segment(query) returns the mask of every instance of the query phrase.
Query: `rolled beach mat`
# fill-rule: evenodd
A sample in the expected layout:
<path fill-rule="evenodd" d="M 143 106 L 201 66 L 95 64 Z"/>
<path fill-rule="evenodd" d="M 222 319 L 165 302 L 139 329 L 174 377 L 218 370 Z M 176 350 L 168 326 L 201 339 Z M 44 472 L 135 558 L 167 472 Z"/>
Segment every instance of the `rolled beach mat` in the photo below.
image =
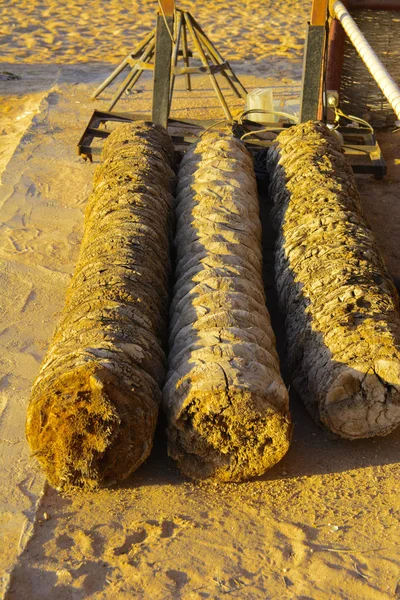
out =
<path fill-rule="evenodd" d="M 314 418 L 342 437 L 352 439 L 388 434 L 400 424 L 400 321 L 398 296 L 374 237 L 362 214 L 360 198 L 354 176 L 342 152 L 338 138 L 321 123 L 308 122 L 286 130 L 278 136 L 268 155 L 267 164 L 271 179 L 270 194 L 273 201 L 272 220 L 278 232 L 275 256 L 276 282 L 281 309 L 285 316 L 288 364 L 293 384 Z"/>
<path fill-rule="evenodd" d="M 96 171 L 94 188 L 87 205 L 83 238 L 76 268 L 67 293 L 66 303 L 57 328 L 33 387 L 27 414 L 26 433 L 31 450 L 44 470 L 50 483 L 58 489 L 68 490 L 73 487 L 93 488 L 118 482 L 128 477 L 147 457 L 151 451 L 165 373 L 166 361 L 164 351 L 167 329 L 171 233 L 172 225 L 174 173 L 172 169 L 173 145 L 166 131 L 152 124 L 139 122 L 120 126 L 105 141 L 101 162 Z"/>
<path fill-rule="evenodd" d="M 283 457 L 289 447 L 291 432 L 287 390 L 281 378 L 275 340 L 266 306 L 262 278 L 261 226 L 258 214 L 258 198 L 252 158 L 242 143 L 229 135 L 209 133 L 187 151 L 181 163 L 178 179 L 175 212 L 177 219 L 175 245 L 177 260 L 175 274 L 176 278 L 170 316 L 168 373 L 163 392 L 163 402 L 168 422 L 168 451 L 185 475 L 198 480 L 213 477 L 223 481 L 240 481 L 263 474 Z"/>

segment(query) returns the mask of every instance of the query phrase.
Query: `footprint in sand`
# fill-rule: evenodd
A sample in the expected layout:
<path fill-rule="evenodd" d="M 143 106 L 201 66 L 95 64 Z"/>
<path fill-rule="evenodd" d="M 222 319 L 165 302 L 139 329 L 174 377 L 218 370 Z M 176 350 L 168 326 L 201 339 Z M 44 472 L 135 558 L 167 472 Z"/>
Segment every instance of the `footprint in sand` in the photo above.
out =
<path fill-rule="evenodd" d="M 64 533 L 59 536 L 58 537 L 55 542 L 57 547 L 63 550 L 67 550 L 72 557 L 79 560 L 87 556 L 95 557 L 100 556 L 103 552 L 105 542 L 103 536 L 96 532 L 90 531 L 79 530 L 68 533 Z"/>
<path fill-rule="evenodd" d="M 128 554 L 132 549 L 133 545 L 140 544 L 149 536 L 144 528 L 141 528 L 133 533 L 126 536 L 124 542 L 121 546 L 114 549 L 114 555 L 119 556 L 124 554 Z"/>
<path fill-rule="evenodd" d="M 167 570 L 166 573 L 167 577 L 172 580 L 176 587 L 176 591 L 178 592 L 189 582 L 189 578 L 187 574 L 186 573 L 182 571 L 172 570 Z"/>
<path fill-rule="evenodd" d="M 314 538 L 311 533 L 304 530 L 304 528 L 296 524 L 285 522 L 281 522 L 274 532 L 273 536 L 274 542 L 274 546 L 273 561 L 279 569 L 299 566 L 308 561 L 310 554 L 310 550 L 309 541 Z"/>
<path fill-rule="evenodd" d="M 152 520 L 141 521 L 133 524 L 131 531 L 118 534 L 118 538 L 114 538 L 110 545 L 112 550 L 107 552 L 115 557 L 134 554 L 140 549 L 141 553 L 146 550 L 150 549 L 151 545 L 155 542 L 159 543 L 163 540 L 168 540 L 175 537 L 180 529 L 192 525 L 191 521 L 182 517 L 174 517 L 174 519 Z M 115 543 L 118 539 L 119 543 Z"/>

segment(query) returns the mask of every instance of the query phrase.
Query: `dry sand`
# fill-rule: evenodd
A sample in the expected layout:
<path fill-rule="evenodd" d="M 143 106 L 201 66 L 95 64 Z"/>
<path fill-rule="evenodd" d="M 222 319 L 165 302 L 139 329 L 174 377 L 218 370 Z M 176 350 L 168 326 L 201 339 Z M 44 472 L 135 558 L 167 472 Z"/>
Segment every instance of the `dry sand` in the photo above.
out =
<path fill-rule="evenodd" d="M 36 64 L 51 63 L 74 64 L 78 62 L 117 62 L 125 56 L 143 36 L 153 27 L 157 1 L 153 0 L 111 0 L 103 5 L 93 0 L 83 3 L 78 0 L 59 2 L 52 0 L 6 0 L 3 12 L 0 42 L 3 46 L 4 61 L 15 63 Z M 179 8 L 190 11 L 204 28 L 211 39 L 218 43 L 218 49 L 234 63 L 240 61 L 256 69 L 262 75 L 269 73 L 275 77 L 291 76 L 294 63 L 298 74 L 301 70 L 305 23 L 308 17 L 311 1 L 294 0 L 258 2 L 247 0 L 228 2 L 221 0 L 201 3 L 187 0 L 177 3 Z"/>
<path fill-rule="evenodd" d="M 220 598 L 264 599 L 269 598 L 374 600 L 400 598 L 399 521 L 399 431 L 383 439 L 349 442 L 337 440 L 315 426 L 294 394 L 291 399 L 295 425 L 294 439 L 288 455 L 264 478 L 244 484 L 194 484 L 181 477 L 167 455 L 162 422 L 159 427 L 154 452 L 145 465 L 122 487 L 93 494 L 61 496 L 47 486 L 30 455 L 24 437 L 25 411 L 30 389 L 59 314 L 80 243 L 85 202 L 90 191 L 93 167 L 75 156 L 75 146 L 93 108 L 106 108 L 112 89 L 96 103 L 89 102 L 90 93 L 153 24 L 156 2 L 112 1 L 101 7 L 98 2 L 7 1 L 2 12 L 3 69 L 21 75 L 20 81 L 0 81 L 0 170 L 4 168 L 0 193 L 1 218 L 0 253 L 0 476 L 0 589 L 11 599 L 145 598 L 150 600 Z M 225 3 L 215 0 L 211 3 L 184 2 L 181 7 L 190 9 L 250 88 L 269 84 L 297 88 L 301 70 L 302 45 L 310 1 Z M 381 139 L 390 174 L 382 181 L 359 177 L 365 210 L 393 275 L 400 280 L 400 161 L 398 139 L 393 133 Z M 201 77 L 189 100 L 180 83 L 174 101 L 175 115 L 218 118 L 221 114 L 209 82 Z M 152 97 L 149 78 L 138 84 L 138 94 L 123 98 L 117 109 L 147 112 Z M 271 286 L 271 238 L 265 227 L 265 269 L 270 308 L 274 314 L 274 295 Z M 279 333 L 280 320 L 275 312 L 275 325 Z M 230 99 L 239 110 L 241 103 Z"/>

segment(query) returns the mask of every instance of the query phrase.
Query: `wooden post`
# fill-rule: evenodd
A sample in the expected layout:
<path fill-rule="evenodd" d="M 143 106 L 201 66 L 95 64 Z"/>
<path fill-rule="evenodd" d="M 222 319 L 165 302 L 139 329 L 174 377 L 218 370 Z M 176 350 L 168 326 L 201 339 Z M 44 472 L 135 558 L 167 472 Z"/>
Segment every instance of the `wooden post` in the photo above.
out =
<path fill-rule="evenodd" d="M 309 21 L 308 25 L 304 56 L 300 122 L 315 120 L 322 118 L 321 109 L 321 95 L 325 42 L 325 28 L 328 12 L 328 0 L 313 0 L 310 23 Z"/>
<path fill-rule="evenodd" d="M 160 13 L 157 18 L 155 59 L 153 92 L 152 115 L 152 121 L 166 128 L 168 123 L 168 119 L 170 106 L 170 90 L 171 64 L 173 44 L 174 18 L 175 3 L 174 0 L 160 0 Z"/>

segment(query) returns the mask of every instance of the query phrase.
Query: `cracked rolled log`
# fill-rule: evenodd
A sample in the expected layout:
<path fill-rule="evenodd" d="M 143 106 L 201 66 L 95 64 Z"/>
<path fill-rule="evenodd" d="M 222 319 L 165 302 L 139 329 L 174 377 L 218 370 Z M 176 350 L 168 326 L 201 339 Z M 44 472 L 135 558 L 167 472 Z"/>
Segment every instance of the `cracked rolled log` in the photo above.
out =
<path fill-rule="evenodd" d="M 252 159 L 242 143 L 230 136 L 214 133 L 204 135 L 201 141 L 189 149 L 180 166 L 176 204 L 177 229 L 175 243 L 177 257 L 175 289 L 171 308 L 169 368 L 163 398 L 168 420 L 169 452 L 184 474 L 195 479 L 214 477 L 224 481 L 238 481 L 262 474 L 282 458 L 289 447 L 291 430 L 287 391 L 281 378 L 275 340 L 266 306 L 262 278 L 261 228 L 256 185 Z"/>
<path fill-rule="evenodd" d="M 170 268 L 169 248 L 171 235 L 173 171 L 171 167 L 173 152 L 172 142 L 163 128 L 142 122 L 119 126 L 105 142 L 101 162 L 95 173 L 93 190 L 86 209 L 84 233 L 77 265 L 67 293 L 65 308 L 33 389 L 28 410 L 26 432 L 31 449 L 43 468 L 50 483 L 61 490 L 76 486 L 91 488 L 119 481 L 130 475 L 150 454 L 165 371 L 165 356 L 162 348 L 167 332 L 169 272 Z"/>
<path fill-rule="evenodd" d="M 286 314 L 287 357 L 293 383 L 312 415 L 338 435 L 352 439 L 388 434 L 400 424 L 400 321 L 397 292 L 389 276 L 373 235 L 362 216 L 360 200 L 354 176 L 342 152 L 337 137 L 322 124 L 309 122 L 291 128 L 279 135 L 268 156 L 268 168 L 271 176 L 270 193 L 273 202 L 272 219 L 278 231 L 275 259 L 276 267 L 276 281 L 281 309 Z"/>

